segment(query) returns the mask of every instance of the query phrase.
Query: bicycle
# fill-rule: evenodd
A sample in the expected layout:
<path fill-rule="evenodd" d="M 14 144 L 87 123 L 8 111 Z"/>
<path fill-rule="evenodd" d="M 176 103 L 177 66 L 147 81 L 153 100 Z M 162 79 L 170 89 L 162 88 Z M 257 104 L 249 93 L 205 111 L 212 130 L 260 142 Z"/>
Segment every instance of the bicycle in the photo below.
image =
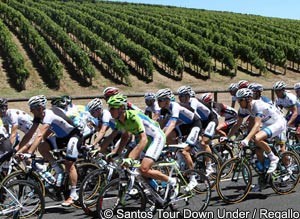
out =
<path fill-rule="evenodd" d="M 246 198 L 249 193 L 251 189 L 253 177 L 252 172 L 252 168 L 259 175 L 259 179 L 258 183 L 263 189 L 268 183 L 277 194 L 287 194 L 291 192 L 296 186 L 300 176 L 299 174 L 300 162 L 298 158 L 298 155 L 290 151 L 288 151 L 281 153 L 274 148 L 276 147 L 271 147 L 274 154 L 279 157 L 279 162 L 275 171 L 271 174 L 267 174 L 267 167 L 259 171 L 252 161 L 254 154 L 250 147 L 251 154 L 249 151 L 249 147 L 243 147 L 239 152 L 238 156 L 227 161 L 221 166 L 219 173 L 217 177 L 217 191 L 222 200 L 228 203 L 236 203 L 240 202 Z M 288 166 L 284 164 L 283 160 L 288 160 L 289 162 Z M 227 178 L 223 178 L 226 173 Z M 228 171 L 229 168 L 232 171 Z"/>
<path fill-rule="evenodd" d="M 141 164 L 137 164 L 133 165 L 133 169 L 118 167 L 119 175 L 120 177 L 111 181 L 101 190 L 97 203 L 98 218 L 105 218 L 104 212 L 108 209 L 112 210 L 115 215 L 118 209 L 122 209 L 125 211 L 149 211 L 154 212 L 158 208 L 167 209 L 169 206 L 172 211 L 181 211 L 182 209 L 187 207 L 192 208 L 196 207 L 198 211 L 204 211 L 209 204 L 211 195 L 209 181 L 205 175 L 198 171 L 194 170 L 189 170 L 181 172 L 176 161 L 172 160 L 168 162 L 159 162 L 153 166 L 158 167 L 156 168 L 166 167 L 170 168 L 169 177 L 177 177 L 177 188 L 179 192 L 177 197 L 173 199 L 170 199 L 172 187 L 168 184 L 164 186 L 162 182 L 158 190 L 150 185 L 148 180 L 141 176 L 137 169 Z M 198 185 L 191 190 L 186 190 L 188 183 L 188 179 L 191 175 L 195 175 Z"/>
<path fill-rule="evenodd" d="M 30 166 L 27 166 L 25 170 L 20 170 L 13 172 L 9 175 L 4 178 L 2 183 L 7 184 L 12 181 L 21 179 L 22 180 L 27 180 L 36 184 L 41 191 L 44 196 L 46 195 L 50 198 L 55 201 L 61 201 L 65 198 L 69 197 L 69 191 L 70 193 L 69 186 L 70 184 L 68 174 L 63 174 L 63 178 L 61 184 L 62 185 L 57 185 L 56 181 L 49 180 L 45 174 L 37 169 L 36 164 L 39 163 L 44 163 L 44 159 L 33 154 L 27 159 L 32 159 Z M 77 170 L 78 177 L 77 188 L 79 189 L 81 182 L 85 177 L 88 173 L 98 168 L 98 166 L 94 164 L 90 163 L 82 163 L 78 164 L 74 163 Z M 51 173 L 51 178 L 52 176 L 55 180 L 54 175 L 56 174 L 54 170 L 49 164 L 45 172 Z M 80 205 L 79 201 L 76 201 L 71 205 L 77 208 L 80 208 Z M 62 165 L 63 159 L 57 160 L 58 165 Z M 22 156 L 24 154 L 20 154 L 17 156 Z"/>
<path fill-rule="evenodd" d="M 45 205 L 44 197 L 37 185 L 32 182 L 23 180 L 16 180 L 7 184 L 0 183 L 0 214 L 1 218 L 5 219 L 11 218 L 15 219 L 24 218 L 36 218 L 40 219 L 43 217 Z"/>

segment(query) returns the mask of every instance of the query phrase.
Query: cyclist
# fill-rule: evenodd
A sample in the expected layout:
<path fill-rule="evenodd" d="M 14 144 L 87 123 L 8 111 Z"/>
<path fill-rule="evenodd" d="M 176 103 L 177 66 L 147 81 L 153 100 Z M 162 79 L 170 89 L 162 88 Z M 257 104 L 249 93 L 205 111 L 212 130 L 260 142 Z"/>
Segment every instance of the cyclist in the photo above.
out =
<path fill-rule="evenodd" d="M 214 110 L 220 117 L 224 117 L 224 121 L 222 122 L 219 121 L 216 131 L 218 133 L 222 136 L 227 136 L 227 134 L 233 125 L 236 123 L 237 119 L 237 111 L 231 107 L 228 106 L 222 103 L 220 103 L 213 101 L 213 94 L 211 93 L 205 93 L 201 95 L 200 100 L 209 105 L 211 105 Z"/>
<path fill-rule="evenodd" d="M 211 153 L 210 144 L 210 142 L 212 138 L 215 133 L 215 129 L 218 123 L 218 120 L 216 112 L 209 106 L 208 107 L 195 98 L 191 98 L 190 94 L 192 90 L 190 86 L 181 86 L 177 91 L 179 96 L 180 104 L 185 107 L 190 109 L 199 115 L 201 124 L 200 131 L 201 134 L 203 129 L 203 133 L 200 143 L 204 150 L 205 151 Z M 207 167 L 206 172 L 207 176 L 211 174 L 214 171 L 211 165 L 211 161 L 207 160 Z M 189 150 L 189 148 L 186 149 L 188 150 L 184 150 L 183 154 L 184 156 L 188 156 L 187 154 Z"/>
<path fill-rule="evenodd" d="M 298 102 L 300 102 L 300 83 L 296 83 L 294 86 L 294 90 L 296 94 Z"/>
<path fill-rule="evenodd" d="M 287 123 L 288 126 L 294 127 L 298 127 L 300 123 L 300 102 L 297 101 L 297 97 L 293 94 L 285 90 L 286 86 L 286 83 L 282 81 L 277 81 L 273 86 L 273 90 L 275 91 L 277 98 L 275 101 L 275 104 L 277 107 L 286 109 L 288 111 L 286 115 Z"/>
<path fill-rule="evenodd" d="M 109 128 L 114 129 L 115 129 L 115 122 L 112 117 L 109 111 L 105 109 L 103 109 L 102 101 L 98 98 L 95 98 L 87 104 L 87 108 L 90 113 L 93 117 L 97 119 L 97 123 L 98 129 L 97 136 L 93 143 L 94 146 L 98 145 L 101 141 Z"/>
<path fill-rule="evenodd" d="M 147 106 L 145 110 L 145 114 L 149 116 L 149 117 L 155 121 L 159 120 L 160 114 L 160 108 L 156 100 L 155 94 L 150 92 L 148 92 L 144 94 L 145 103 Z"/>
<path fill-rule="evenodd" d="M 116 152 L 120 153 L 127 142 L 130 134 L 135 135 L 138 140 L 137 144 L 129 154 L 127 159 L 124 160 L 128 163 L 131 163 L 132 161 L 140 158 L 142 152 L 145 151 L 145 155 L 141 162 L 140 171 L 142 175 L 147 178 L 150 178 L 167 182 L 171 185 L 175 192 L 171 195 L 171 199 L 176 197 L 178 193 L 177 189 L 175 188 L 177 183 L 175 178 L 169 177 L 158 170 L 151 169 L 152 166 L 159 157 L 163 148 L 165 145 L 165 136 L 157 123 L 141 112 L 137 110 L 129 110 L 127 107 L 127 98 L 121 94 L 110 97 L 108 101 L 109 109 L 112 116 L 116 121 L 116 128 L 122 132 L 121 142 Z"/>
<path fill-rule="evenodd" d="M 161 110 L 165 110 L 169 112 L 170 116 L 169 120 L 163 129 L 167 138 L 173 137 L 172 134 L 175 130 L 177 137 L 180 134 L 176 128 L 178 124 L 178 127 L 183 136 L 188 135 L 186 142 L 190 145 L 183 149 L 182 154 L 184 158 L 189 169 L 193 169 L 194 167 L 193 161 L 190 153 L 191 153 L 194 147 L 199 139 L 200 135 L 200 131 L 202 128 L 202 124 L 200 118 L 197 113 L 193 111 L 191 107 L 187 108 L 174 101 L 171 101 L 172 95 L 172 91 L 168 88 L 164 88 L 166 89 L 161 89 L 157 91 L 156 96 L 158 103 L 161 108 Z M 196 182 L 195 176 L 191 176 L 187 189 L 193 189 L 197 184 L 197 180 Z M 210 111 L 205 107 L 208 113 Z"/>
<path fill-rule="evenodd" d="M 242 123 L 245 117 L 250 116 L 254 121 L 248 134 L 245 139 L 241 141 L 241 147 L 248 145 L 249 141 L 253 139 L 255 143 L 256 149 L 256 153 L 258 160 L 262 163 L 264 163 L 264 157 L 263 152 L 265 151 L 267 155 L 270 160 L 270 165 L 266 173 L 271 173 L 275 171 L 279 158 L 274 154 L 266 141 L 268 138 L 272 138 L 279 135 L 285 131 L 286 127 L 286 122 L 281 113 L 277 110 L 275 106 L 266 103 L 261 100 L 253 100 L 253 93 L 249 88 L 244 88 L 237 91 L 236 95 L 240 108 L 238 112 L 238 118 L 237 122 L 229 132 L 228 137 L 235 133 Z"/>
<path fill-rule="evenodd" d="M 25 135 L 28 132 L 32 125 L 32 118 L 30 115 L 23 111 L 18 109 L 8 109 L 8 105 L 7 100 L 6 98 L 0 98 L 0 116 L 2 120 L 3 124 L 7 131 L 10 135 L 10 144 L 17 148 L 15 149 L 17 150 L 21 149 L 18 145 L 19 141 L 18 130 L 22 131 Z M 26 152 L 26 151 L 31 145 L 36 135 L 36 132 L 33 137 L 28 143 L 20 152 Z"/>
<path fill-rule="evenodd" d="M 43 95 L 37 95 L 39 96 L 34 96 L 29 99 L 28 103 L 30 110 L 34 114 L 33 124 L 29 130 L 24 136 L 20 143 L 20 147 L 26 144 L 33 135 L 41 123 L 40 134 L 36 137 L 31 147 L 29 148 L 28 153 L 33 153 L 38 146 L 39 151 L 45 159 L 49 161 L 49 162 L 55 170 L 58 176 L 62 171 L 55 161 L 51 153 L 50 152 L 51 148 L 62 147 L 66 147 L 66 154 L 65 167 L 67 172 L 69 172 L 69 178 L 71 182 L 71 189 L 70 196 L 61 205 L 67 207 L 73 203 L 73 201 L 78 199 L 78 196 L 76 192 L 77 176 L 77 172 L 74 163 L 78 156 L 78 146 L 80 146 L 80 131 L 76 128 L 71 125 L 66 121 L 60 117 L 56 115 L 50 110 L 46 109 L 47 98 Z M 52 132 L 55 135 L 51 135 Z"/>
<path fill-rule="evenodd" d="M 94 126 L 96 121 L 93 118 L 87 110 L 85 106 L 81 105 L 76 105 L 72 104 L 72 107 L 68 107 L 70 106 L 70 99 L 65 96 L 62 96 L 54 98 L 51 101 L 52 106 L 51 110 L 57 115 L 61 117 L 73 126 L 78 128 L 81 132 L 84 140 L 91 136 L 94 132 Z"/>
<path fill-rule="evenodd" d="M 263 86 L 261 84 L 257 83 L 250 83 L 247 88 L 248 88 L 253 91 L 253 99 L 258 100 L 256 99 L 260 99 L 265 102 L 269 104 L 273 104 L 271 100 L 267 97 L 266 96 L 262 96 Z"/>
<path fill-rule="evenodd" d="M 228 88 L 229 91 L 231 96 L 231 107 L 233 108 L 235 107 L 236 97 L 235 95 L 238 89 L 238 84 L 236 83 L 231 83 Z"/>

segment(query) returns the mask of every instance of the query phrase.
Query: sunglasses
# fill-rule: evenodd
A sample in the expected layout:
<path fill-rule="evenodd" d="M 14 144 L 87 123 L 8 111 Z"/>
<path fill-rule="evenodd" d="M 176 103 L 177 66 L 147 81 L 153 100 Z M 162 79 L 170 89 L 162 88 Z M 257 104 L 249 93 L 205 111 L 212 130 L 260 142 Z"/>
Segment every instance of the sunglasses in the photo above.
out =
<path fill-rule="evenodd" d="M 157 100 L 158 102 L 162 102 L 167 100 L 167 98 L 162 98 Z"/>

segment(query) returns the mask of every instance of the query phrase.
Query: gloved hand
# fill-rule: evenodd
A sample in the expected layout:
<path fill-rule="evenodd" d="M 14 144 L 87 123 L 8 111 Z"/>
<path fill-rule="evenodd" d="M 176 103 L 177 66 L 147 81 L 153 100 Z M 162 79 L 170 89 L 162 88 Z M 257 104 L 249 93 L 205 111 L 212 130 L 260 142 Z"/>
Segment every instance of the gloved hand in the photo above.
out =
<path fill-rule="evenodd" d="M 124 158 L 122 162 L 122 166 L 126 166 L 129 167 L 134 165 L 134 160 L 131 158 Z"/>
<path fill-rule="evenodd" d="M 219 138 L 221 139 L 220 140 L 219 139 L 220 143 L 225 142 L 229 139 L 228 138 L 223 136 Z"/>
<path fill-rule="evenodd" d="M 17 154 L 20 158 L 22 160 L 26 160 L 32 157 L 32 154 L 30 153 L 19 153 L 21 154 Z"/>
<path fill-rule="evenodd" d="M 249 141 L 245 139 L 240 142 L 240 146 L 241 148 L 247 146 L 248 146 L 249 142 Z"/>

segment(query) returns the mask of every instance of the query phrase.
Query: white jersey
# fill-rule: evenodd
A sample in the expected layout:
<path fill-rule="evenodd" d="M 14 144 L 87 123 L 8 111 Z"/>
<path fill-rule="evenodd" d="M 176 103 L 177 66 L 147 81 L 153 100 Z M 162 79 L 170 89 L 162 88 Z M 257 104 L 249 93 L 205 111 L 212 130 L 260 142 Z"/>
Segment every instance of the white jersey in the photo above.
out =
<path fill-rule="evenodd" d="M 297 109 L 298 115 L 300 115 L 300 103 L 297 99 L 296 95 L 293 95 L 295 94 L 289 92 L 285 92 L 285 96 L 282 98 L 278 98 L 276 99 L 275 104 L 276 106 L 280 106 L 286 109 L 288 109 L 296 105 Z"/>
<path fill-rule="evenodd" d="M 186 108 L 175 102 L 170 102 L 170 105 L 168 109 L 170 113 L 171 117 L 170 120 L 173 120 L 178 121 L 184 124 L 189 124 L 193 123 L 194 118 L 195 114 L 195 113 Z"/>
<path fill-rule="evenodd" d="M 5 117 L 2 118 L 3 124 L 6 125 L 11 126 L 18 125 L 18 129 L 25 133 L 26 134 L 31 127 L 33 122 L 31 121 L 33 120 L 31 116 L 25 112 L 17 109 L 8 109 L 6 113 Z"/>
<path fill-rule="evenodd" d="M 202 103 L 195 98 L 190 98 L 190 103 L 191 109 L 192 107 L 199 116 L 202 121 L 207 121 L 209 118 L 210 113 L 211 115 L 211 110 Z"/>
<path fill-rule="evenodd" d="M 67 136 L 71 133 L 70 132 L 75 128 L 71 125 L 61 117 L 53 113 L 55 112 L 52 111 L 47 109 L 44 111 L 45 115 L 44 118 L 41 120 L 37 118 L 34 118 L 33 122 L 41 123 L 42 124 L 47 124 L 50 126 L 50 130 L 53 131 L 58 138 L 62 138 Z"/>
<path fill-rule="evenodd" d="M 152 106 L 147 106 L 145 109 L 145 115 L 148 111 L 149 112 L 153 114 L 160 114 L 160 108 L 157 102 L 156 100 Z"/>
<path fill-rule="evenodd" d="M 251 110 L 239 108 L 239 116 L 245 117 L 249 115 L 252 117 L 259 117 L 263 120 L 262 121 L 263 126 L 268 126 L 282 121 L 286 122 L 285 121 L 282 115 L 278 109 L 273 105 L 268 104 L 261 100 L 252 100 Z"/>
<path fill-rule="evenodd" d="M 112 117 L 110 112 L 106 109 L 103 109 L 103 111 L 100 118 L 98 118 L 98 123 L 99 121 L 98 125 L 100 126 L 101 125 L 105 125 L 113 129 L 115 129 L 115 121 Z"/>

